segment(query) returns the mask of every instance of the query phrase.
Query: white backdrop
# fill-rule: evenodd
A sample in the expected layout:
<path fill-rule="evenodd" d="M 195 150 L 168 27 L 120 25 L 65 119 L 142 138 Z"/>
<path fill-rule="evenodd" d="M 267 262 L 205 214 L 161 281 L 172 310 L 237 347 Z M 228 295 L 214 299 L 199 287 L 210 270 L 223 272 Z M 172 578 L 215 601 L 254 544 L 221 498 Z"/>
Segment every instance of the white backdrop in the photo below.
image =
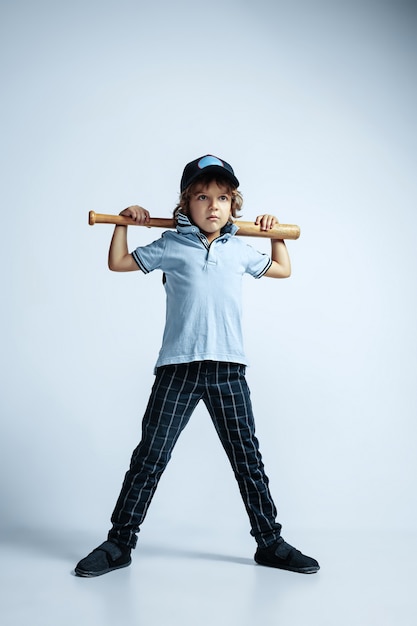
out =
<path fill-rule="evenodd" d="M 160 275 L 112 274 L 105 265 L 112 226 L 87 226 L 88 210 L 115 214 L 133 202 L 147 207 L 153 216 L 171 216 L 184 163 L 208 152 L 227 159 L 235 168 L 245 200 L 244 220 L 266 211 L 301 227 L 301 239 L 288 243 L 294 274 L 288 281 L 245 281 L 246 347 L 252 364 L 248 371 L 263 456 L 284 527 L 326 529 L 410 529 L 416 526 L 415 484 L 416 342 L 416 78 L 416 4 L 404 0 L 358 1 L 256 0 L 192 1 L 75 0 L 71 2 L 15 0 L 1 3 L 0 38 L 2 65 L 2 237 L 1 252 L 3 313 L 0 476 L 3 527 L 90 530 L 101 540 L 140 429 L 140 421 L 150 390 L 164 322 L 164 296 Z M 182 436 L 150 510 L 149 530 L 208 527 L 223 533 L 248 532 L 248 523 L 233 478 L 203 406 Z M 129 229 L 130 248 L 159 237 L 158 230 Z M 269 243 L 253 239 L 252 244 L 268 251 Z"/>

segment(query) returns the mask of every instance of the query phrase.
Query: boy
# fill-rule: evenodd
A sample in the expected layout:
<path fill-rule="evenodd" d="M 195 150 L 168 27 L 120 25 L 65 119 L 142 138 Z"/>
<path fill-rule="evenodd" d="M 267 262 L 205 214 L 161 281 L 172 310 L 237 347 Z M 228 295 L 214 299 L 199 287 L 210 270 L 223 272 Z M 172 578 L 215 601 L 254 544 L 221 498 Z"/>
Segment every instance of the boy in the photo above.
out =
<path fill-rule="evenodd" d="M 254 559 L 259 564 L 302 573 L 315 573 L 320 569 L 317 560 L 303 555 L 280 537 L 281 525 L 275 520 L 277 512 L 271 496 L 256 436 L 248 386 L 245 379 L 246 357 L 243 350 L 241 323 L 241 284 L 244 273 L 259 277 L 287 278 L 291 272 L 289 256 L 284 241 L 271 239 L 271 257 L 261 253 L 234 236 L 237 230 L 233 222 L 242 203 L 238 181 L 229 163 L 210 155 L 206 155 L 187 164 L 182 175 L 180 200 L 174 212 L 177 222 L 177 232 L 167 231 L 157 241 L 128 253 L 126 226 L 116 226 L 109 250 L 109 268 L 114 271 L 141 271 L 146 274 L 155 269 L 162 270 L 167 299 L 166 322 L 161 349 L 155 368 L 155 380 L 142 424 L 142 439 L 135 450 L 111 519 L 112 527 L 105 542 L 78 563 L 75 570 L 77 575 L 87 577 L 96 576 L 130 565 L 131 549 L 136 547 L 138 531 L 177 440 L 199 401 L 204 401 L 233 469 L 258 547 Z M 148 211 L 138 206 L 131 206 L 120 213 L 144 225 L 150 218 Z M 255 222 L 263 231 L 272 228 L 277 221 L 273 215 L 260 215 Z"/>

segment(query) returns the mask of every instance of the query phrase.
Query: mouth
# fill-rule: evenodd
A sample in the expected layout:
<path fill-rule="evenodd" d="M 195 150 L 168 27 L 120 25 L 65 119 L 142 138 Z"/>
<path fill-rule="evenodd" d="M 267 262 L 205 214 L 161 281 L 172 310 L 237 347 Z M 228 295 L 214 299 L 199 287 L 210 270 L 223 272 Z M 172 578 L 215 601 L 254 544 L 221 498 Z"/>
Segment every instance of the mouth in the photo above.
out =
<path fill-rule="evenodd" d="M 210 221 L 216 221 L 220 218 L 217 216 L 209 216 L 207 219 Z"/>

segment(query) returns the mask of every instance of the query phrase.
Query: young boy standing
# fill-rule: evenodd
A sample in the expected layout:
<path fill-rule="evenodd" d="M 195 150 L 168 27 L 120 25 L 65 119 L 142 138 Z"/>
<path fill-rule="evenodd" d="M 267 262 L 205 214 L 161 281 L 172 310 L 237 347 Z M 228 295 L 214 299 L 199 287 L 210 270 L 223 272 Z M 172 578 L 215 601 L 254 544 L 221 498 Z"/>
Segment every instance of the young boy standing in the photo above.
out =
<path fill-rule="evenodd" d="M 111 519 L 112 525 L 107 540 L 76 565 L 76 575 L 87 577 L 97 576 L 131 564 L 131 549 L 135 548 L 139 529 L 178 438 L 200 400 L 205 404 L 233 469 L 258 547 L 254 559 L 259 564 L 302 573 L 315 573 L 320 569 L 317 561 L 292 547 L 280 537 L 281 525 L 276 520 L 277 511 L 271 496 L 256 436 L 249 391 L 245 378 L 246 358 L 243 347 L 241 316 L 241 282 L 245 272 L 255 277 L 287 278 L 291 272 L 289 256 L 284 241 L 271 239 L 271 257 L 261 253 L 234 236 L 238 228 L 232 222 L 242 204 L 238 181 L 231 166 L 227 162 L 211 155 L 206 155 L 187 164 L 182 175 L 180 200 L 174 213 L 178 230 L 165 232 L 159 239 L 130 253 L 127 246 L 127 226 L 116 226 L 109 250 L 109 269 L 123 272 L 139 270 L 146 274 L 156 269 L 162 270 L 167 300 L 166 322 L 161 349 L 155 367 L 155 379 L 142 424 L 142 439 L 135 450 Z M 120 213 L 146 225 L 150 218 L 148 211 L 138 206 L 131 206 Z M 273 215 L 261 215 L 255 220 L 262 230 L 270 229 L 278 222 Z"/>

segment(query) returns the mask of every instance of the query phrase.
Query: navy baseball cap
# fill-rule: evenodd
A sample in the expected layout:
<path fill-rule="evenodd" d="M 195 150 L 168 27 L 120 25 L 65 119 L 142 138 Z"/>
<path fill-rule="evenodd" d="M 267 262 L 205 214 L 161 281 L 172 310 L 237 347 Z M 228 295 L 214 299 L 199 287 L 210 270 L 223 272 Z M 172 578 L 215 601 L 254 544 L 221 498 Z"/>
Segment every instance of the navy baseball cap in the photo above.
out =
<path fill-rule="evenodd" d="M 223 177 L 229 180 L 236 188 L 239 186 L 239 182 L 234 173 L 233 169 L 229 163 L 212 155 L 205 155 L 187 164 L 185 167 L 182 175 L 180 187 L 181 193 L 198 177 L 203 174 L 209 173 Z"/>

